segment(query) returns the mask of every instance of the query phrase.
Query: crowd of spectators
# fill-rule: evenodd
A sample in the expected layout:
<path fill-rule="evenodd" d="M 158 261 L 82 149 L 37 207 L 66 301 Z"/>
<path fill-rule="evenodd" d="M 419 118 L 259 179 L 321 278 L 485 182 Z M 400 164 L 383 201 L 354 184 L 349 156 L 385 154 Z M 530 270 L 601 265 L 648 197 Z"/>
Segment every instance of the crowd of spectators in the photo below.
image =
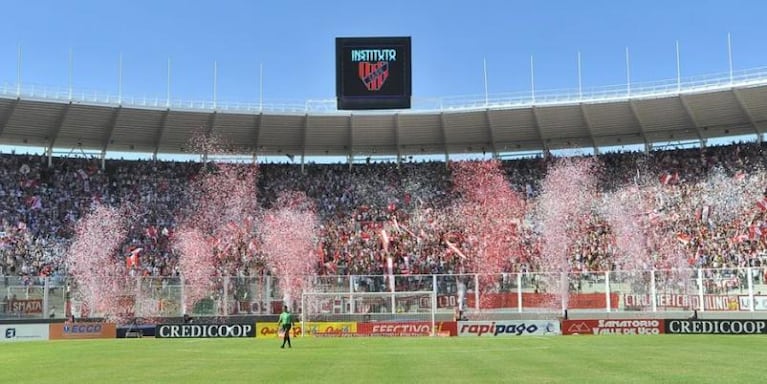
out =
<path fill-rule="evenodd" d="M 65 255 L 74 235 L 75 224 L 94 203 L 135 205 L 128 237 L 116 258 L 119 263 L 138 250 L 138 262 L 130 266 L 134 274 L 163 277 L 178 276 L 178 253 L 171 247 L 179 212 L 187 207 L 186 190 L 200 170 L 200 163 L 108 160 L 103 170 L 98 160 L 83 158 L 54 158 L 52 168 L 44 156 L 4 154 L 0 159 L 0 275 L 18 276 L 31 282 L 40 277 L 61 278 L 66 275 Z M 388 230 L 387 253 L 393 257 L 395 273 L 416 274 L 461 272 L 459 251 L 469 252 L 448 209 L 455 200 L 449 167 L 444 162 L 404 162 L 400 164 L 389 163 L 320 165 L 263 164 L 259 166 L 259 204 L 268 208 L 282 191 L 302 190 L 314 201 L 321 224 L 316 254 L 318 274 L 382 275 L 387 270 L 380 230 Z M 767 160 L 766 146 L 759 144 L 741 144 L 701 149 L 679 149 L 637 153 L 616 153 L 600 155 L 599 189 L 602 194 L 650 176 L 658 188 L 669 188 L 684 199 L 696 193 L 697 184 L 718 167 L 729 175 L 760 173 Z M 762 236 L 765 217 L 755 202 L 754 207 L 726 224 L 713 226 L 693 214 L 683 214 L 677 223 L 691 267 L 733 268 L 751 266 L 760 271 L 767 252 L 767 225 Z M 608 270 L 618 268 L 610 257 L 615 251 L 614 240 L 607 222 L 596 213 L 589 220 L 589 229 L 572 249 L 572 264 L 575 270 Z M 545 157 L 506 160 L 502 163 L 512 187 L 525 202 L 534 202 L 547 168 L 556 159 Z M 509 272 L 526 272 L 541 269 L 537 264 L 540 242 L 533 226 L 520 226 L 521 251 L 509 263 Z M 244 273 L 250 275 L 263 272 L 262 266 L 250 265 Z M 454 242 L 460 251 L 447 245 L 446 239 Z M 257 255 L 250 255 L 249 260 L 258 260 Z"/>

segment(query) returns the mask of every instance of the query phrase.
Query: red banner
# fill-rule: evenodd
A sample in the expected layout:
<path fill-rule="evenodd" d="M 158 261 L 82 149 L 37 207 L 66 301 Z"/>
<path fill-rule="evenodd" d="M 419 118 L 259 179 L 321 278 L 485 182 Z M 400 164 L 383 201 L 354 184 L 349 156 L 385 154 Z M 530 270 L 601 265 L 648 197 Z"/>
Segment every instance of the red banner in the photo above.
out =
<path fill-rule="evenodd" d="M 12 313 L 35 314 L 41 314 L 43 311 L 42 307 L 43 301 L 42 299 L 31 299 L 27 300 L 13 300 L 9 302 L 9 307 L 8 311 Z"/>
<path fill-rule="evenodd" d="M 605 309 L 607 306 L 607 301 L 604 293 L 570 293 L 568 299 L 568 303 L 567 307 L 571 309 Z M 518 308 L 518 293 L 483 293 L 480 298 L 480 308 L 487 309 Z M 522 294 L 522 304 L 523 308 L 556 308 L 560 307 L 561 295 L 556 294 L 524 292 Z M 614 293 L 610 295 L 610 307 L 614 309 L 618 308 L 619 304 L 620 294 Z M 475 308 L 475 296 L 471 293 L 466 293 L 466 306 L 470 308 Z M 450 304 L 452 300 L 438 297 L 438 305 L 445 303 Z"/>
<path fill-rule="evenodd" d="M 675 308 L 689 310 L 700 308 L 700 296 L 693 294 L 656 294 L 656 306 L 659 308 Z M 706 310 L 725 311 L 737 311 L 740 309 L 738 297 L 725 295 L 703 295 L 703 305 Z M 623 297 L 624 308 L 639 310 L 646 310 L 652 308 L 652 295 L 646 295 L 624 294 Z"/>
<path fill-rule="evenodd" d="M 664 321 L 661 319 L 602 319 L 600 320 L 566 320 L 562 321 L 562 335 L 648 335 L 664 333 Z"/>
<path fill-rule="evenodd" d="M 431 322 L 389 322 L 357 323 L 357 335 L 362 336 L 428 336 L 432 335 L 432 329 Z M 442 335 L 457 336 L 457 322 L 436 322 L 434 332 L 437 335 Z"/>

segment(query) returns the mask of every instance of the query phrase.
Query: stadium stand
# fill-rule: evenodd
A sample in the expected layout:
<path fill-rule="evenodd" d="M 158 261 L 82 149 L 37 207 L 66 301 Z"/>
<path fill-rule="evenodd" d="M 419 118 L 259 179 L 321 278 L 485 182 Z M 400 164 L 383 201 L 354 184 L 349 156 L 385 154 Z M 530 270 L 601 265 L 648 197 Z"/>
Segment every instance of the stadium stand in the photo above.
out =
<path fill-rule="evenodd" d="M 102 170 L 99 161 L 80 158 L 55 158 L 53 166 L 48 168 L 47 157 L 6 154 L 0 157 L 0 210 L 2 217 L 0 275 L 19 277 L 26 284 L 39 284 L 41 277 L 64 278 L 67 273 L 61 261 L 73 236 L 73 224 L 96 202 L 115 205 L 126 201 L 140 207 L 143 214 L 132 222 L 128 239 L 121 252 L 126 258 L 133 250 L 140 249 L 139 262 L 131 270 L 132 275 L 171 277 L 178 276 L 177 257 L 170 242 L 177 224 L 173 219 L 185 200 L 185 188 L 199 171 L 200 163 L 108 160 Z M 450 170 L 441 162 L 406 163 L 398 165 L 391 163 L 375 163 L 364 165 L 308 165 L 305 170 L 293 165 L 267 164 L 260 166 L 259 202 L 267 208 L 282 190 L 303 190 L 316 204 L 321 220 L 321 237 L 317 252 L 317 270 L 320 275 L 383 274 L 385 267 L 375 253 L 381 251 L 374 232 L 385 222 L 395 220 L 404 226 L 411 225 L 413 215 L 428 215 L 429 227 L 410 227 L 410 232 L 391 240 L 390 250 L 395 257 L 395 274 L 457 273 L 457 257 L 442 241 L 446 234 L 459 232 L 444 215 L 453 197 Z M 639 168 L 652 175 L 679 174 L 667 187 L 677 189 L 682 196 L 694 196 L 696 183 L 718 167 L 730 174 L 756 171 L 765 161 L 765 144 L 737 144 L 728 146 L 633 153 L 604 154 L 599 157 L 604 165 L 599 181 L 600 190 L 606 191 L 632 181 Z M 760 225 L 756 234 L 733 241 L 751 223 L 764 223 L 764 212 L 757 209 L 727 225 L 710 228 L 702 221 L 682 220 L 677 223 L 681 232 L 691 234 L 686 246 L 690 266 L 712 268 L 759 267 L 757 283 L 767 277 L 767 242 Z M 614 249 L 609 226 L 595 215 L 588 239 L 571 251 L 573 270 L 602 271 L 615 269 L 611 256 Z M 536 195 L 551 157 L 504 161 L 503 165 L 513 187 L 528 200 Z M 535 254 L 540 251 L 531 230 L 525 228 L 523 253 L 507 266 L 507 272 L 537 271 Z M 266 273 L 256 254 L 253 263 L 239 267 L 238 275 L 255 276 Z M 462 246 L 458 233 L 458 247 Z"/>

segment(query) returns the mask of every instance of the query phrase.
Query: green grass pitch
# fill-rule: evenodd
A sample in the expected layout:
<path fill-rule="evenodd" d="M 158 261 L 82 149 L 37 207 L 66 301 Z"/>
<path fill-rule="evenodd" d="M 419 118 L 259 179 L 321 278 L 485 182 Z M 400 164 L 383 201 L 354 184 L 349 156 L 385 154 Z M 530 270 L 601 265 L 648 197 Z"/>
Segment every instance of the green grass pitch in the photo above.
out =
<path fill-rule="evenodd" d="M 28 342 L 0 344 L 0 383 L 103 383 L 107 384 L 130 383 L 366 383 L 718 383 L 758 383 L 767 380 L 764 368 L 767 360 L 767 336 L 660 335 L 656 336 L 590 336 L 491 338 L 318 338 L 293 339 L 293 349 L 280 349 L 278 339 L 128 339 Z"/>

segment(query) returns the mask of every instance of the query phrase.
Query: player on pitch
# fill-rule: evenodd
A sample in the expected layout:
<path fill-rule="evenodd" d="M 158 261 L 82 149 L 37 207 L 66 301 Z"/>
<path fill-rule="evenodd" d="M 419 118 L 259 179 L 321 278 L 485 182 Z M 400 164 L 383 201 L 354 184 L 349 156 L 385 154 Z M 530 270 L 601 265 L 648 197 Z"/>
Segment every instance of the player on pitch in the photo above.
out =
<path fill-rule="evenodd" d="M 289 310 L 287 305 L 285 305 L 282 312 L 279 317 L 278 327 L 279 327 L 281 333 L 283 333 L 283 342 L 281 348 L 284 348 L 286 343 L 290 349 L 291 348 L 290 331 L 293 324 L 293 318 Z"/>

